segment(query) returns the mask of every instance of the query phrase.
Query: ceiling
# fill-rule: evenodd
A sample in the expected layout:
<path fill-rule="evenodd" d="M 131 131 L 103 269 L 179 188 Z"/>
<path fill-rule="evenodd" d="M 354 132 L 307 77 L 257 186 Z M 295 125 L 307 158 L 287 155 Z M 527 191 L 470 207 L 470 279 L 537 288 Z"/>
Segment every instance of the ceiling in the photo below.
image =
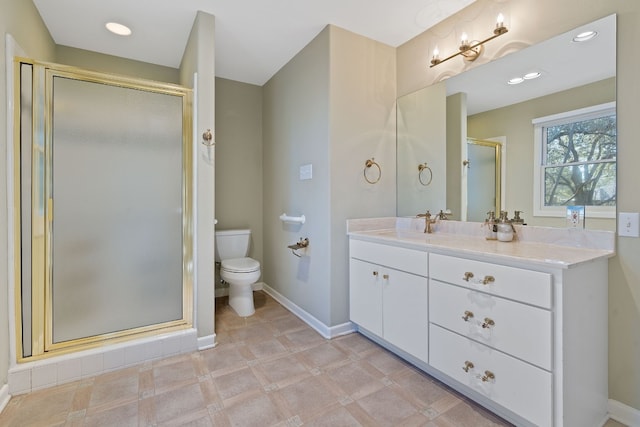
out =
<path fill-rule="evenodd" d="M 394 47 L 399 46 L 476 0 L 182 0 L 34 0 L 33 1 L 56 44 L 73 47 L 175 68 L 179 66 L 197 11 L 203 11 L 215 16 L 215 48 L 216 76 L 252 84 L 263 85 L 322 30 L 329 23 Z M 133 34 L 127 37 L 118 36 L 106 31 L 104 24 L 110 21 L 115 21 L 132 28 Z"/>

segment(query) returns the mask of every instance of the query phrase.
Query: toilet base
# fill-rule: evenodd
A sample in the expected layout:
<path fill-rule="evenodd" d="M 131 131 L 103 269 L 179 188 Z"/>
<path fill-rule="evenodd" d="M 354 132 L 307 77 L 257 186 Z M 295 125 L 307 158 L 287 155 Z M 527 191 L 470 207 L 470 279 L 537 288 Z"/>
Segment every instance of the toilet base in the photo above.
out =
<path fill-rule="evenodd" d="M 233 284 L 229 283 L 229 304 L 238 315 L 242 317 L 248 317 L 254 314 L 255 312 L 253 296 L 252 284 Z"/>

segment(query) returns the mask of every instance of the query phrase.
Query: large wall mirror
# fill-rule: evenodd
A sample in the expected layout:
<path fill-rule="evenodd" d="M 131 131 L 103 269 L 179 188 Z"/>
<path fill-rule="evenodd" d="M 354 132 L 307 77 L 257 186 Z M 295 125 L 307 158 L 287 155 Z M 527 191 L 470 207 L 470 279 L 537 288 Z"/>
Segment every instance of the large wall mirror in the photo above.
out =
<path fill-rule="evenodd" d="M 616 94 L 616 15 L 611 15 L 467 71 L 430 87 L 445 87 L 441 90 L 423 89 L 399 98 L 397 103 L 398 127 L 397 132 L 398 216 L 412 216 L 427 210 L 451 209 L 453 219 L 478 221 L 478 212 L 489 206 L 505 210 L 512 216 L 514 211 L 522 211 L 528 225 L 566 226 L 566 217 L 534 215 L 534 187 L 546 184 L 534 181 L 534 166 L 539 157 L 534 144 L 534 122 L 544 117 L 553 117 L 569 112 L 615 102 Z M 469 141 L 500 141 L 502 150 L 495 150 L 497 165 L 493 179 L 467 179 Z M 615 229 L 615 213 L 608 218 L 591 216 L 587 206 L 585 227 L 595 229 Z M 424 163 L 436 165 L 430 187 L 421 186 L 416 165 Z M 445 103 L 447 120 L 434 120 L 433 110 L 421 108 Z M 598 33 L 590 40 L 580 43 L 573 40 L 576 35 L 588 30 Z M 540 73 L 540 77 L 524 79 L 520 84 L 507 84 L 510 79 L 524 76 L 529 73 Z M 430 153 L 446 156 L 446 171 L 441 166 L 442 158 L 427 158 Z M 488 192 L 486 186 L 492 194 L 475 197 Z M 421 153 L 421 158 L 415 158 L 415 153 Z M 615 184 L 615 161 L 613 167 Z M 613 204 L 615 212 L 615 193 Z"/>

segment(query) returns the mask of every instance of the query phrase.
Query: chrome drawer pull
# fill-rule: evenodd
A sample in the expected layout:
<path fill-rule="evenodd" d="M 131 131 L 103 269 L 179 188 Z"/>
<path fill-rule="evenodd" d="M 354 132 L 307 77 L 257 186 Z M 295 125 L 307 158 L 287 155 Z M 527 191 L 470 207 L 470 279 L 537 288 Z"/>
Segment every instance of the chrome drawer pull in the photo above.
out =
<path fill-rule="evenodd" d="M 469 321 L 469 319 L 474 317 L 474 316 L 473 312 L 467 310 L 467 311 L 464 312 L 464 316 L 462 316 L 462 318 L 465 322 Z"/>
<path fill-rule="evenodd" d="M 471 272 L 465 272 L 464 275 L 463 280 L 468 282 L 470 279 L 474 277 L 474 274 Z"/>
<path fill-rule="evenodd" d="M 481 379 L 483 382 L 487 382 L 491 381 L 491 382 L 495 381 L 495 375 L 490 371 L 486 370 L 485 373 L 485 375 L 481 377 Z"/>
<path fill-rule="evenodd" d="M 491 319 L 489 318 L 485 318 L 484 321 L 483 325 L 482 323 L 482 328 L 487 329 L 491 327 L 495 326 L 495 322 Z"/>
<path fill-rule="evenodd" d="M 473 363 L 469 361 L 465 361 L 464 367 L 461 368 L 466 372 L 469 372 L 469 370 L 474 368 L 474 364 Z"/>
<path fill-rule="evenodd" d="M 493 283 L 495 280 L 496 279 L 492 276 L 488 275 L 487 277 L 486 275 L 482 281 L 482 284 L 485 285 L 490 284 L 488 283 Z"/>

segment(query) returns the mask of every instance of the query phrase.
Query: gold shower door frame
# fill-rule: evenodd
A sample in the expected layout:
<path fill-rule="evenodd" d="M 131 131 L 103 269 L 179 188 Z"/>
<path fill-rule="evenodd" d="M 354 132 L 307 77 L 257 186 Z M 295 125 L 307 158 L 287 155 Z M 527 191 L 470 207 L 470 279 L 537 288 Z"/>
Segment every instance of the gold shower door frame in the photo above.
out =
<path fill-rule="evenodd" d="M 15 100 L 14 139 L 14 193 L 15 303 L 16 345 L 17 361 L 22 362 L 65 353 L 145 336 L 149 336 L 192 327 L 193 314 L 193 169 L 192 146 L 192 91 L 181 86 L 95 72 L 68 66 L 41 62 L 17 57 L 14 62 L 15 77 L 14 88 Z M 52 194 L 53 94 L 53 82 L 56 77 L 172 96 L 181 98 L 182 109 L 182 165 L 181 202 L 182 234 L 182 318 L 138 327 L 58 342 L 53 340 L 53 243 L 52 239 L 54 198 Z M 31 218 L 29 226 L 31 237 L 30 263 L 31 311 L 30 350 L 26 357 L 23 350 L 22 251 L 23 240 L 22 233 L 22 200 L 24 189 L 21 182 L 21 152 L 24 144 L 31 144 Z M 23 108 L 21 96 L 21 70 L 23 65 L 32 66 L 31 93 L 31 141 L 21 141 L 21 113 Z M 44 172 L 37 163 L 44 160 Z"/>

